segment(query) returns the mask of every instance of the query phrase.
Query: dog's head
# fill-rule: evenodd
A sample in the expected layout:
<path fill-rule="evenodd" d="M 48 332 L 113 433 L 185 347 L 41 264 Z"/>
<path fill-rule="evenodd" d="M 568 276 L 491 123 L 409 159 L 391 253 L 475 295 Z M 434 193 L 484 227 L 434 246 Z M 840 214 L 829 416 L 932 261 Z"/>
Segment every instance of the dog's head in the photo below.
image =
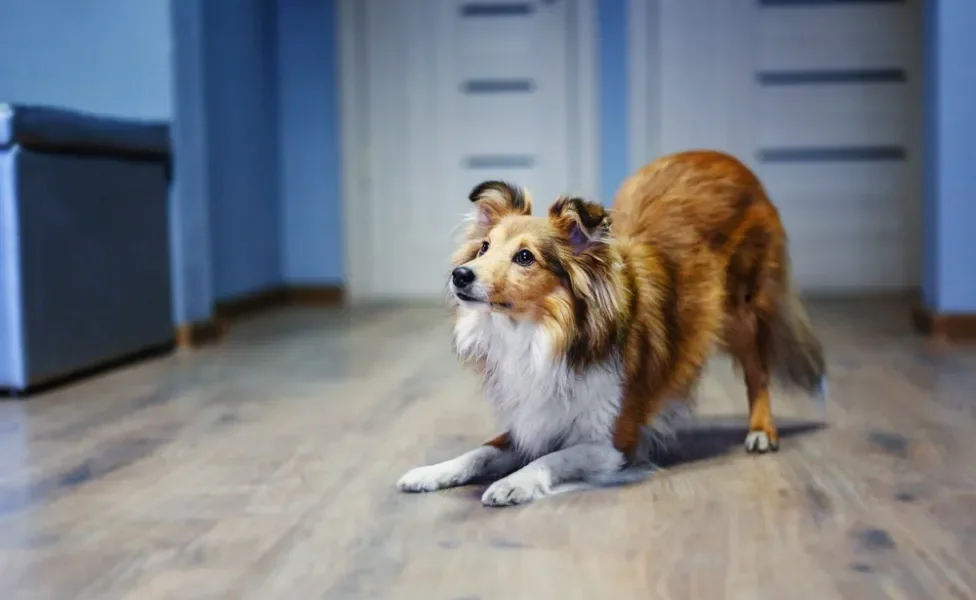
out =
<path fill-rule="evenodd" d="M 451 295 L 459 305 L 479 310 L 502 312 L 514 317 L 530 318 L 573 309 L 573 296 L 590 285 L 586 282 L 600 276 L 600 270 L 608 267 L 608 246 L 611 218 L 602 205 L 574 197 L 560 197 L 553 203 L 545 217 L 532 216 L 531 199 L 525 190 L 503 181 L 486 181 L 475 187 L 468 196 L 475 208 L 463 242 L 454 257 L 449 283 Z"/>

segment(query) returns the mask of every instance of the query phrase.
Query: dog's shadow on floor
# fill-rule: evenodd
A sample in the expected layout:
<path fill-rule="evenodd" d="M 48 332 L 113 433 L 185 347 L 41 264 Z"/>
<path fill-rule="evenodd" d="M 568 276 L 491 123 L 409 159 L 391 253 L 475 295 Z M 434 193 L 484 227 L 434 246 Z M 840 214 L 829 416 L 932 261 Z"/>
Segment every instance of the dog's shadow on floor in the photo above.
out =
<path fill-rule="evenodd" d="M 678 427 L 674 437 L 652 454 L 652 464 L 661 469 L 670 469 L 688 467 L 711 460 L 727 457 L 732 458 L 738 453 L 745 457 L 744 443 L 748 430 L 745 416 L 711 416 L 694 418 Z M 788 450 L 791 439 L 818 431 L 828 426 L 824 421 L 778 419 L 777 424 L 780 440 L 779 451 Z M 479 498 L 491 481 L 478 479 L 468 486 L 466 494 Z M 557 486 L 556 494 L 590 489 L 593 485 L 580 483 L 571 483 Z M 610 487 L 624 486 L 644 480 L 642 475 L 634 481 L 611 485 Z M 653 470 L 647 474 L 654 477 Z"/>
<path fill-rule="evenodd" d="M 696 418 L 679 428 L 675 439 L 668 442 L 666 447 L 655 452 L 653 458 L 654 463 L 663 468 L 673 468 L 701 462 L 740 452 L 745 453 L 744 443 L 747 432 L 747 423 L 742 416 L 710 416 Z M 789 444 L 791 439 L 821 430 L 828 425 L 824 422 L 801 420 L 778 419 L 777 423 L 780 440 L 780 452 Z"/>

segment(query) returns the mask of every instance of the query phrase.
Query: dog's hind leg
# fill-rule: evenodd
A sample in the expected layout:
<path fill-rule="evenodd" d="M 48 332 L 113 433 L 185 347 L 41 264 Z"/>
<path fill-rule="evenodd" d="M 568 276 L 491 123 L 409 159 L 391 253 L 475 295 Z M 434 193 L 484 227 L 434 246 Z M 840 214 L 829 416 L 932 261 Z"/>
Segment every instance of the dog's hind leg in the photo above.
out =
<path fill-rule="evenodd" d="M 746 302 L 734 313 L 727 329 L 727 342 L 732 355 L 741 368 L 746 385 L 749 409 L 749 429 L 745 442 L 746 451 L 752 453 L 762 453 L 778 450 L 779 439 L 771 408 L 769 388 L 771 379 L 769 362 L 770 346 L 773 342 L 769 319 L 760 311 L 756 310 L 754 302 Z"/>
<path fill-rule="evenodd" d="M 751 349 L 744 350 L 740 360 L 743 368 L 747 391 L 749 407 L 749 430 L 745 442 L 745 447 L 748 452 L 759 453 L 778 450 L 779 439 L 771 408 L 769 386 L 770 377 L 765 358 L 758 342 L 753 344 Z M 757 337 L 769 335 L 767 331 L 763 331 L 764 327 L 760 325 Z"/>

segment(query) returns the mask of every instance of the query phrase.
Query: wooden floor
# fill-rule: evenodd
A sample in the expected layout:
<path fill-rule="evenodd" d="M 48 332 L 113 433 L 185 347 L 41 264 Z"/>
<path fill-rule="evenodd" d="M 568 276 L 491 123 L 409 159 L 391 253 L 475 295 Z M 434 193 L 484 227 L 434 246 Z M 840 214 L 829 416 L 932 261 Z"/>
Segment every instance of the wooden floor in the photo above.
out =
<path fill-rule="evenodd" d="M 804 398 L 774 398 L 784 440 L 779 454 L 752 457 L 742 450 L 746 404 L 742 387 L 722 360 L 710 367 L 697 420 L 684 435 L 681 448 L 652 480 L 633 487 L 562 494 L 524 507 L 489 509 L 479 503 L 480 490 L 470 488 L 424 495 L 400 495 L 393 484 L 410 467 L 451 457 L 494 433 L 474 380 L 457 366 L 450 352 L 449 326 L 439 308 L 370 309 L 347 313 L 291 312 L 242 323 L 223 346 L 151 362 L 27 400 L 0 403 L 0 595 L 4 600 L 60 598 L 477 599 L 772 599 L 976 598 L 976 351 L 938 349 L 909 336 L 906 307 L 874 303 L 814 304 L 813 317 L 828 347 L 832 396 L 825 411 Z"/>

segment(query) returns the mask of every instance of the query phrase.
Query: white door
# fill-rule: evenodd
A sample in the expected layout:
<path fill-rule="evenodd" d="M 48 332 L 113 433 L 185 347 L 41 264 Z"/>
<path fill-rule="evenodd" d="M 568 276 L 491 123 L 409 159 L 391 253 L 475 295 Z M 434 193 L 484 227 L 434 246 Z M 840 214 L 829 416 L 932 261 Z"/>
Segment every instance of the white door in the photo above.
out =
<path fill-rule="evenodd" d="M 660 152 L 707 145 L 731 151 L 755 168 L 781 212 L 790 237 L 795 277 L 802 290 L 856 292 L 902 289 L 918 285 L 921 202 L 921 71 L 920 0 L 884 2 L 801 0 L 658 0 L 642 21 L 661 43 L 653 61 L 639 68 L 653 72 L 641 94 L 656 101 L 647 125 L 653 130 Z"/>
<path fill-rule="evenodd" d="M 593 114 L 591 61 L 574 38 L 591 26 L 591 3 L 578 0 L 475 1 L 469 0 L 367 0 L 359 5 L 365 41 L 361 46 L 359 95 L 358 104 L 360 192 L 347 193 L 347 277 L 353 299 L 435 298 L 443 294 L 458 231 L 464 214 L 472 209 L 466 196 L 477 183 L 487 179 L 507 179 L 531 190 L 538 214 L 560 193 L 590 193 L 596 187 L 593 170 L 595 142 L 586 140 L 592 133 Z"/>

